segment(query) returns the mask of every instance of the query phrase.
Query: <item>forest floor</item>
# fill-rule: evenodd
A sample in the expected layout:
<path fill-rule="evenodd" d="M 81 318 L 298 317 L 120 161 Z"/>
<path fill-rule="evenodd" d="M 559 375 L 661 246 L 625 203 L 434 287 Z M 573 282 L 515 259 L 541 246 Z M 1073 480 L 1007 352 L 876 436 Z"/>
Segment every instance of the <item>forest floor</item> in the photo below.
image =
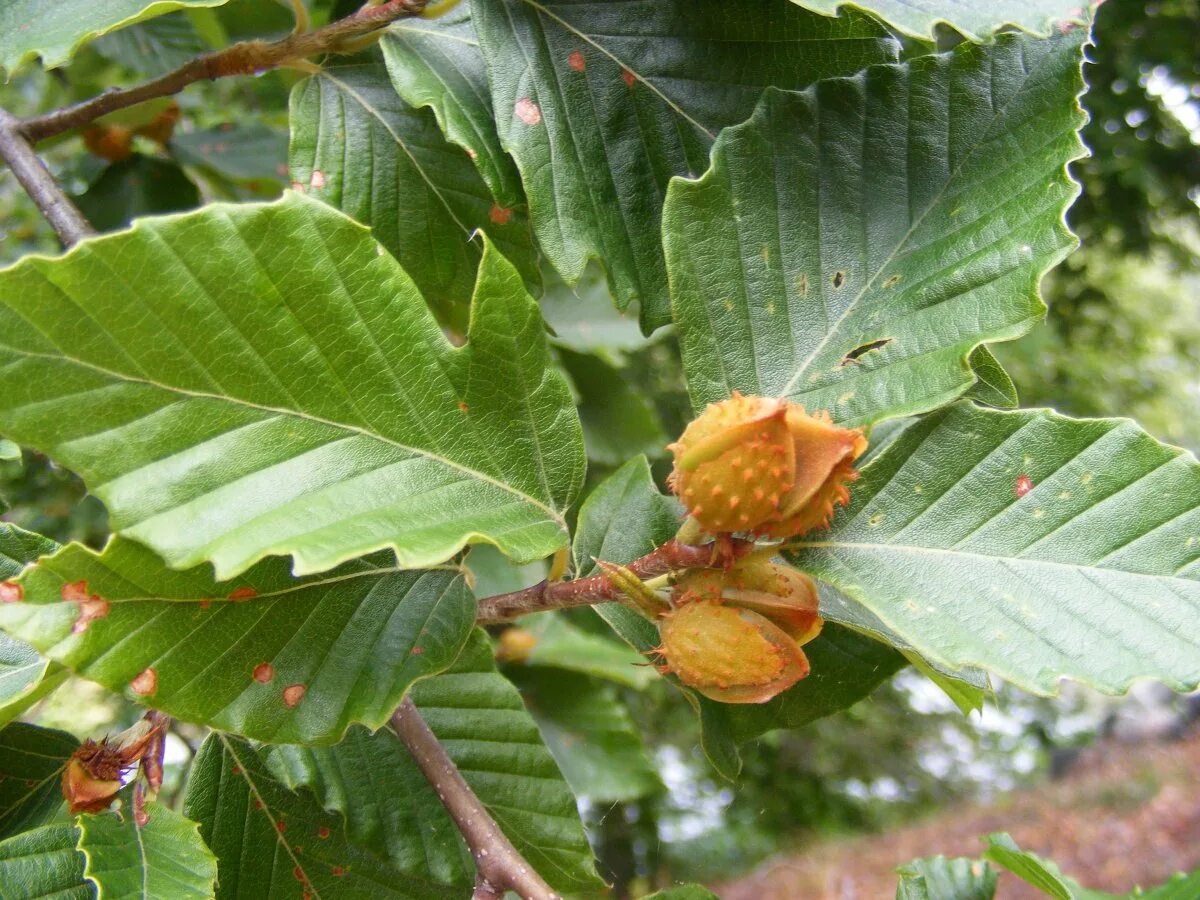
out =
<path fill-rule="evenodd" d="M 1181 740 L 1135 744 L 1107 741 L 1085 750 L 1065 777 L 1001 797 L 991 804 L 954 807 L 885 834 L 814 843 L 794 854 L 769 860 L 748 876 L 714 889 L 725 900 L 891 900 L 896 884 L 895 868 L 919 856 L 978 856 L 984 847 L 980 838 L 994 831 L 1008 831 L 1020 846 L 1057 862 L 1062 870 L 1089 888 L 1125 893 L 1137 885 L 1151 887 L 1168 879 L 1174 872 L 1200 869 L 1200 728 Z M 997 896 L 1003 900 L 1033 900 L 1045 897 L 1011 875 L 1002 873 Z"/>

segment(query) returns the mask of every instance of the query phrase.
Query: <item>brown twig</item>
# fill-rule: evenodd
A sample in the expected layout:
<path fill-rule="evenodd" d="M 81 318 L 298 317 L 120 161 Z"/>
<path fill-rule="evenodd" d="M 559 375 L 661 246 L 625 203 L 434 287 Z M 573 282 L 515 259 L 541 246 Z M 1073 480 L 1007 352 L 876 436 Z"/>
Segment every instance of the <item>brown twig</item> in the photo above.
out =
<path fill-rule="evenodd" d="M 50 224 L 64 247 L 69 247 L 95 232 L 58 184 L 21 131 L 21 121 L 6 110 L 0 109 L 0 156 Z"/>
<path fill-rule="evenodd" d="M 618 599 L 623 595 L 603 573 L 567 582 L 549 583 L 545 581 L 523 590 L 480 599 L 477 614 L 478 624 L 498 624 L 526 614 L 547 610 L 581 606 Z M 648 579 L 680 570 L 711 567 L 722 560 L 717 544 L 694 546 L 670 540 L 654 551 L 634 561 L 626 567 L 641 579 Z M 752 542 L 736 540 L 730 544 L 731 560 L 747 554 L 754 546 Z"/>
<path fill-rule="evenodd" d="M 516 849 L 504 834 L 463 777 L 419 712 L 410 698 L 406 698 L 391 717 L 392 727 L 438 795 L 466 841 L 476 865 L 477 873 L 474 900 L 500 900 L 507 889 L 514 891 L 526 900 L 559 900 L 558 896 Z"/>
<path fill-rule="evenodd" d="M 234 44 L 222 50 L 200 56 L 167 74 L 131 88 L 112 90 L 80 103 L 21 121 L 21 132 L 31 144 L 87 124 L 104 115 L 151 99 L 175 94 L 197 81 L 236 75 L 254 74 L 315 55 L 356 49 L 355 40 L 383 28 L 399 18 L 418 14 L 425 8 L 426 0 L 389 0 L 376 6 L 364 6 L 351 15 L 310 32 L 294 33 L 276 42 L 250 41 Z"/>

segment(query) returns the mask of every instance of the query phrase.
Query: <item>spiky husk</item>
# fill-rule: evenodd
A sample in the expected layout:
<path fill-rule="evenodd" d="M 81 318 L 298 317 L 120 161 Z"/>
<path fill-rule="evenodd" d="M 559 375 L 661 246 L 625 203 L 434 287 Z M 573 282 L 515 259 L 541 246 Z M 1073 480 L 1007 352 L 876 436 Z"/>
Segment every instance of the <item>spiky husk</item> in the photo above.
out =
<path fill-rule="evenodd" d="M 728 400 L 711 404 L 687 428 L 679 440 L 669 446 L 676 461 L 669 483 L 699 525 L 713 533 L 742 532 L 775 538 L 788 538 L 828 525 L 836 505 L 848 502 L 848 483 L 857 476 L 852 463 L 867 447 L 861 430 L 837 427 L 823 410 L 810 415 L 801 408 L 784 400 L 735 394 Z"/>
<path fill-rule="evenodd" d="M 728 703 L 763 703 L 790 687 L 809 673 L 808 659 L 796 642 L 777 625 L 755 612 L 709 601 L 695 601 L 683 605 L 666 614 L 660 622 L 661 652 L 666 662 L 666 669 L 676 674 L 682 683 L 715 700 Z"/>

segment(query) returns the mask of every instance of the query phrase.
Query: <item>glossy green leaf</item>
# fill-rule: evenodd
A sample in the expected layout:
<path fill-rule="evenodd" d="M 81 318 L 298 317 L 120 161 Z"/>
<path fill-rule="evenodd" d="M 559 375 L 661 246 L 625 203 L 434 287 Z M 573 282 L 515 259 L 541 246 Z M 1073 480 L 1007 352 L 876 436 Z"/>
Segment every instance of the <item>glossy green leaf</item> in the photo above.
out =
<path fill-rule="evenodd" d="M 643 388 L 630 383 L 620 369 L 596 354 L 583 354 L 561 348 L 559 357 L 579 397 L 577 406 L 584 434 L 588 459 L 602 465 L 616 466 L 637 455 L 663 456 L 667 439 L 655 408 Z"/>
<path fill-rule="evenodd" d="M 400 97 L 413 106 L 432 109 L 442 130 L 449 141 L 463 148 L 472 159 L 500 205 L 509 208 L 525 204 L 516 165 L 501 146 L 493 115 L 485 63 L 470 18 L 469 3 L 462 3 L 448 14 L 432 19 L 406 19 L 392 24 L 380 43 L 393 84 Z"/>
<path fill-rule="evenodd" d="M 100 554 L 73 543 L 23 575 L 24 602 L 0 604 L 0 626 L 84 677 L 183 719 L 267 741 L 331 743 L 354 721 L 377 727 L 385 721 L 414 680 L 442 670 L 454 661 L 473 625 L 475 604 L 460 575 L 453 571 L 398 570 L 385 553 L 352 562 L 324 575 L 293 581 L 282 558 L 261 563 L 234 582 L 215 583 L 207 566 L 181 572 L 170 570 L 148 549 L 118 537 Z M 83 593 L 103 599 L 82 606 L 72 598 Z"/>
<path fill-rule="evenodd" d="M 520 690 L 546 744 L 574 793 L 598 804 L 627 802 L 664 790 L 654 765 L 647 754 L 637 729 L 612 687 L 582 675 L 544 667 L 533 666 L 528 668 L 515 668 L 509 675 Z"/>
<path fill-rule="evenodd" d="M 8 898 L 53 898 L 57 900 L 93 900 L 97 895 L 94 885 L 84 879 L 84 856 L 76 850 L 77 829 L 71 824 L 54 824 L 28 831 L 0 842 L 0 896 Z"/>
<path fill-rule="evenodd" d="M 900 879 L 897 887 L 896 900 L 993 900 L 997 885 L 997 873 L 984 861 L 966 858 L 947 858 L 943 855 L 915 860 L 897 869 Z"/>
<path fill-rule="evenodd" d="M 988 849 L 983 853 L 984 858 L 1000 865 L 1055 900 L 1075 900 L 1076 894 L 1069 879 L 1065 878 L 1056 865 L 1020 848 L 1007 833 L 995 833 L 988 836 Z"/>
<path fill-rule="evenodd" d="M 0 726 L 6 725 L 43 697 L 61 685 L 68 675 L 68 670 L 40 656 L 31 646 L 0 632 Z M 0 523 L 0 582 L 16 578 L 25 566 L 59 549 L 59 545 L 48 538 L 5 523 Z"/>
<path fill-rule="evenodd" d="M 54 816 L 63 803 L 60 781 L 62 771 L 67 760 L 79 745 L 79 741 L 68 733 L 21 722 L 13 722 L 0 729 L 0 836 L 5 838 L 44 823 Z M 1 890 L 0 896 L 9 896 Z"/>
<path fill-rule="evenodd" d="M 426 721 L 473 790 L 520 853 L 557 890 L 569 894 L 598 890 L 603 884 L 595 870 L 593 858 L 570 790 L 545 745 L 516 688 L 495 670 L 491 645 L 485 633 L 478 629 L 450 671 L 414 685 L 411 695 Z"/>
<path fill-rule="evenodd" d="M 644 657 L 625 644 L 591 633 L 575 625 L 559 612 L 549 612 L 523 617 L 517 625 L 532 634 L 537 640 L 525 661 L 530 665 L 566 670 L 595 677 L 640 690 L 657 679 L 657 675 L 645 662 Z"/>
<path fill-rule="evenodd" d="M 861 424 L 935 408 L 964 393 L 976 380 L 968 359 L 979 343 L 1017 338 L 1043 315 L 1037 282 L 1076 244 L 1062 217 L 1078 189 L 1065 167 L 1084 152 L 1077 131 L 1084 119 L 1076 100 L 1082 88 L 1080 34 L 1049 41 L 1007 35 L 984 47 L 966 44 L 952 53 L 919 57 L 899 66 L 875 66 L 852 78 L 824 80 L 803 94 L 768 90 L 749 122 L 723 132 L 714 150 L 712 167 L 700 180 L 672 182 L 664 215 L 664 240 L 689 389 L 696 408 L 733 392 L 787 397 L 811 409 L 828 409 L 839 422 Z"/>
<path fill-rule="evenodd" d="M 81 45 L 92 39 L 151 17 L 181 9 L 219 6 L 227 0 L 105 0 L 101 3 L 90 0 L 6 0 L 0 7 L 0 78 L 27 61 L 40 57 L 45 68 L 63 66 Z"/>
<path fill-rule="evenodd" d="M 852 9 L 865 11 L 882 19 L 902 32 L 918 38 L 931 39 L 935 37 L 935 25 L 949 25 L 970 39 L 983 40 L 1007 26 L 1013 26 L 1044 37 L 1056 28 L 1069 27 L 1082 21 L 1082 8 L 1091 4 L 1078 0 L 993 0 L 985 3 L 978 0 L 791 0 L 799 5 L 831 16 Z"/>
<path fill-rule="evenodd" d="M 782 2 L 756 4 L 751 11 L 720 0 L 639 0 L 633 3 L 596 3 L 584 0 L 477 0 L 472 6 L 475 27 L 487 63 L 499 137 L 521 170 L 539 245 L 568 283 L 575 283 L 593 258 L 605 268 L 619 308 L 637 300 L 646 332 L 670 321 L 666 272 L 658 229 L 664 192 L 671 176 L 700 173 L 706 167 L 710 144 L 720 129 L 747 118 L 765 85 L 799 89 L 820 78 L 845 74 L 895 57 L 896 45 L 874 21 L 855 15 L 830 20 Z"/>
<path fill-rule="evenodd" d="M 201 197 L 196 186 L 176 163 L 136 154 L 128 159 L 107 166 L 96 181 L 75 201 L 81 212 L 99 231 L 111 231 L 126 227 L 136 217 L 191 210 L 200 205 Z"/>
<path fill-rule="evenodd" d="M 213 896 L 218 862 L 202 839 L 198 825 L 168 807 L 149 801 L 144 808 L 149 821 L 139 827 L 129 809 L 120 814 L 111 811 L 95 815 L 81 815 L 76 820 L 79 832 L 77 849 L 85 856 L 85 877 L 97 886 L 100 898 L 151 900 L 204 900 Z"/>
<path fill-rule="evenodd" d="M 1200 610 L 1200 466 L 1190 454 L 1160 444 L 1128 420 L 1072 420 L 1046 410 L 999 412 L 960 402 L 909 427 L 862 471 L 849 508 L 837 514 L 832 529 L 795 540 L 793 561 L 858 602 L 942 672 L 976 666 L 1035 693 L 1051 694 L 1064 676 L 1110 693 L 1125 691 L 1135 678 L 1155 678 L 1180 691 L 1200 685 L 1200 635 L 1195 626 Z"/>
<path fill-rule="evenodd" d="M 131 231 L 83 242 L 62 258 L 29 257 L 0 273 L 0 431 L 76 470 L 111 511 L 115 529 L 151 546 L 178 569 L 210 560 L 226 580 L 269 554 L 292 554 L 297 575 L 321 571 L 374 550 L 392 548 L 406 568 L 440 563 L 468 543 L 489 541 L 522 562 L 549 555 L 567 542 L 564 513 L 582 482 L 584 460 L 580 428 L 564 380 L 548 368 L 543 321 L 515 271 L 490 245 L 484 250 L 467 347 L 450 346 L 409 278 L 361 226 L 321 203 L 290 193 L 274 204 L 210 205 L 193 214 L 140 221 Z"/>
<path fill-rule="evenodd" d="M 206 740 L 194 761 L 184 803 L 184 815 L 199 822 L 201 836 L 219 860 L 216 899 L 258 900 L 265 897 L 299 897 L 306 892 L 318 897 L 433 899 L 462 897 L 462 892 L 401 873 L 380 858 L 346 839 L 341 817 L 324 812 L 308 790 L 293 791 L 272 777 L 263 761 L 245 741 L 215 733 Z"/>
<path fill-rule="evenodd" d="M 292 92 L 290 170 L 294 184 L 372 227 L 375 236 L 401 262 L 427 300 L 443 312 L 445 320 L 463 326 L 484 243 L 471 239 L 476 230 L 486 232 L 506 258 L 515 264 L 528 284 L 538 284 L 538 270 L 528 220 L 523 213 L 498 205 L 466 153 L 445 141 L 430 111 L 408 108 L 397 96 L 382 63 L 378 61 L 328 67 L 297 85 Z"/>
<path fill-rule="evenodd" d="M 153 18 L 132 26 L 113 31 L 95 41 L 93 48 L 104 57 L 135 71 L 152 76 L 160 76 L 181 66 L 210 49 L 184 13 Z"/>
<path fill-rule="evenodd" d="M 323 808 L 344 818 L 348 840 L 390 862 L 401 873 L 468 890 L 474 879 L 474 866 L 465 844 L 433 789 L 395 734 L 387 726 L 374 733 L 354 726 L 338 745 L 318 748 L 289 745 L 268 746 L 261 751 L 268 769 L 279 782 L 294 790 L 302 788 L 310 790 Z"/>

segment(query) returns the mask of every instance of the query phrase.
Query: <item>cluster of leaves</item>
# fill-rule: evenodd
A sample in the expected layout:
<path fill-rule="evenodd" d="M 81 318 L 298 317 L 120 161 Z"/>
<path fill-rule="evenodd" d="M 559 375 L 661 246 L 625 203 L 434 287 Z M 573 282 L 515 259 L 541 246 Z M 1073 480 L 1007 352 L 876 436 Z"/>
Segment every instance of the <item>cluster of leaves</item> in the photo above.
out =
<path fill-rule="evenodd" d="M 529 624 L 534 649 L 499 671 L 489 635 L 475 627 L 477 597 L 520 585 L 524 567 L 567 550 L 580 576 L 598 559 L 627 564 L 674 535 L 680 515 L 637 454 L 661 442 L 659 398 L 640 397 L 625 378 L 649 349 L 639 336 L 673 325 L 692 409 L 739 392 L 785 398 L 871 432 L 874 444 L 850 504 L 829 529 L 791 542 L 787 559 L 821 580 L 826 632 L 806 649 L 814 674 L 766 705 L 734 708 L 691 694 L 708 760 L 725 778 L 738 775 L 741 743 L 848 708 L 910 661 L 968 710 L 981 704 L 991 675 L 1045 695 L 1065 676 L 1115 694 L 1142 677 L 1191 691 L 1199 681 L 1200 466 L 1125 420 L 1072 420 L 1046 410 L 1015 411 L 1013 386 L 987 346 L 1025 333 L 1043 314 L 1038 281 L 1075 246 L 1063 216 L 1078 190 L 1066 167 L 1080 156 L 1085 28 L 1072 1 L 964 3 L 678 0 L 639 4 L 542 0 L 475 0 L 439 18 L 402 20 L 359 57 L 325 63 L 291 88 L 286 194 L 275 203 L 210 203 L 191 213 L 150 218 L 55 257 L 31 255 L 0 273 L 0 434 L 78 473 L 108 510 L 116 536 L 100 551 L 0 525 L 3 652 L 4 782 L 37 785 L 0 808 L 0 883 L 6 895 L 140 891 L 145 896 L 350 895 L 448 897 L 472 883 L 471 862 L 447 815 L 385 724 L 409 694 L 504 832 L 557 891 L 580 895 L 602 889 L 572 795 L 607 803 L 656 791 L 658 782 L 616 689 L 642 690 L 658 676 L 634 665 L 659 642 L 654 626 L 616 603 L 587 618 L 551 614 Z M 110 813 L 56 824 L 55 777 L 72 746 L 65 736 L 12 721 L 70 672 L 211 731 L 192 766 L 181 812 L 151 804 L 147 826 Z M 54 4 L 18 0 L 0 13 L 0 65 L 61 64 L 87 39 L 104 58 L 166 66 L 193 35 L 214 44 L 241 34 L 219 0 Z M 172 159 L 236 184 L 245 171 L 216 166 L 220 133 L 169 144 Z M 947 22 L 967 39 L 951 52 L 934 52 L 934 26 Z M 582 500 L 590 456 L 607 475 Z M 138 19 L 186 6 L 189 18 Z M 31 740 L 62 752 L 28 754 Z"/>

